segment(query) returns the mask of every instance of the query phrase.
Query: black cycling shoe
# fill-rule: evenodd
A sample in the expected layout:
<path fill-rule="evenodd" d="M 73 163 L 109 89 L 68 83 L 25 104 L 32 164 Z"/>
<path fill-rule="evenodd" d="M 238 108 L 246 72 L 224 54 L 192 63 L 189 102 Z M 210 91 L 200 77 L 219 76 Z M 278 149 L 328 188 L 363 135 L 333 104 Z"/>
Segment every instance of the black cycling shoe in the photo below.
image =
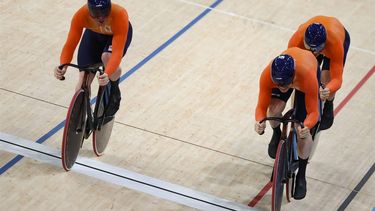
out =
<path fill-rule="evenodd" d="M 319 128 L 320 130 L 324 130 L 329 129 L 332 125 L 334 121 L 334 116 L 333 103 L 333 99 L 332 101 L 326 100 L 324 106 L 323 112 L 320 125 Z"/>
<path fill-rule="evenodd" d="M 268 153 L 271 158 L 275 159 L 278 145 L 280 140 L 281 134 L 281 132 L 280 127 L 276 127 L 278 128 L 273 128 L 273 134 L 270 142 L 268 146 Z"/>
<path fill-rule="evenodd" d="M 302 178 L 298 176 L 298 174 L 297 173 L 295 188 L 294 196 L 293 196 L 295 200 L 300 200 L 304 198 L 305 198 L 307 190 L 306 185 L 306 179 L 307 178 L 303 177 Z"/>

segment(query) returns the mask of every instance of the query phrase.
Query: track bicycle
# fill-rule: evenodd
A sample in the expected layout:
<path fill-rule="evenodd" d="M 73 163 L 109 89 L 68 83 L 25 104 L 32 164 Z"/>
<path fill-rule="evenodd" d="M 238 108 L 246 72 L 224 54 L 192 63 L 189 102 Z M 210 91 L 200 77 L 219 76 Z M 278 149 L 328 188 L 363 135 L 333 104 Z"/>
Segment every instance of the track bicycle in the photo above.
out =
<path fill-rule="evenodd" d="M 301 125 L 302 128 L 304 124 L 295 119 L 294 114 L 294 110 L 293 108 L 288 111 L 281 117 L 267 117 L 260 121 L 260 123 L 267 121 L 279 121 L 282 125 L 282 131 L 280 139 L 278 146 L 272 174 L 272 210 L 277 211 L 281 209 L 283 192 L 284 190 L 284 184 L 286 187 L 286 198 L 289 203 L 291 198 L 294 195 L 295 179 L 298 168 L 298 164 L 297 143 L 297 125 Z"/>
<path fill-rule="evenodd" d="M 90 73 L 95 74 L 98 72 L 103 75 L 104 71 L 104 67 L 102 63 L 88 66 L 80 66 L 73 64 L 64 64 L 59 66 L 60 70 L 65 66 L 73 67 L 85 72 L 84 75 L 81 87 L 74 95 L 72 99 L 67 113 L 63 135 L 61 158 L 63 167 L 67 172 L 72 168 L 78 156 L 80 148 L 82 147 L 84 139 L 88 139 L 92 133 L 93 135 L 93 151 L 98 156 L 102 155 L 109 141 L 114 123 L 114 116 L 106 116 L 105 112 L 110 99 L 110 82 L 105 86 L 100 86 L 98 90 L 94 111 L 92 111 L 90 100 L 91 86 L 90 80 L 88 80 Z M 61 80 L 65 80 L 64 76 Z"/>

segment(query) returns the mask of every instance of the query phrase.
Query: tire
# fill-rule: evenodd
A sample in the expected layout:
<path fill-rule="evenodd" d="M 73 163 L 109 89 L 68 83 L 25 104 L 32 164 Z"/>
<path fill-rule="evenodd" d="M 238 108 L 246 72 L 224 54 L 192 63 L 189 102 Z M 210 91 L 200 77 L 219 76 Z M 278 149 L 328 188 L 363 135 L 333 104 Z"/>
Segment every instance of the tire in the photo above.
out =
<path fill-rule="evenodd" d="M 75 93 L 71 102 L 68 110 L 63 134 L 62 149 L 62 163 L 63 167 L 67 172 L 71 169 L 75 162 L 78 156 L 79 151 L 84 137 L 86 121 L 87 103 L 85 99 L 85 95 L 84 90 L 81 89 Z"/>
<path fill-rule="evenodd" d="M 95 106 L 94 115 L 94 120 L 95 118 L 94 124 L 95 129 L 93 132 L 93 149 L 94 153 L 98 156 L 101 156 L 106 148 L 108 144 L 111 135 L 114 122 L 114 116 L 109 116 L 108 118 L 105 114 L 106 108 L 108 107 L 110 92 L 110 86 L 107 85 L 107 86 L 99 88 L 97 101 Z"/>
<path fill-rule="evenodd" d="M 99 130 L 95 130 L 93 133 L 93 148 L 94 152 L 97 156 L 101 156 L 106 148 L 108 144 L 111 134 L 114 122 L 114 118 L 112 116 L 112 120 L 109 121 L 103 125 L 101 127 Z"/>
<path fill-rule="evenodd" d="M 285 181 L 286 171 L 287 154 L 286 149 L 285 140 L 281 140 L 279 143 L 278 147 L 274 164 L 273 175 L 272 197 L 272 209 L 273 211 L 277 211 L 281 210 L 284 186 Z"/>

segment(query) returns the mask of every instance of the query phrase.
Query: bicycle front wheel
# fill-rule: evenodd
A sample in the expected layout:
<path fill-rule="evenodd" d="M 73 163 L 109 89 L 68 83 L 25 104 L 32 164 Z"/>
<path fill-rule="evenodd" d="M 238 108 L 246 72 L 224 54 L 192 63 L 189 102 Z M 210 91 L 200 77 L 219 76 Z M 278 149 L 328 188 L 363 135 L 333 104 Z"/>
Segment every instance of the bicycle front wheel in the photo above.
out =
<path fill-rule="evenodd" d="M 277 211 L 281 210 L 281 209 L 283 194 L 285 179 L 286 173 L 285 175 L 286 170 L 287 154 L 286 149 L 285 140 L 281 140 L 279 143 L 278 147 L 274 164 L 273 175 L 272 197 L 272 209 L 273 211 Z"/>
<path fill-rule="evenodd" d="M 86 121 L 87 103 L 85 99 L 85 95 L 84 90 L 81 89 L 75 93 L 71 102 L 68 110 L 63 134 L 62 149 L 62 163 L 63 167 L 67 172 L 71 169 L 75 162 L 78 156 L 79 151 L 81 146 L 85 130 Z"/>

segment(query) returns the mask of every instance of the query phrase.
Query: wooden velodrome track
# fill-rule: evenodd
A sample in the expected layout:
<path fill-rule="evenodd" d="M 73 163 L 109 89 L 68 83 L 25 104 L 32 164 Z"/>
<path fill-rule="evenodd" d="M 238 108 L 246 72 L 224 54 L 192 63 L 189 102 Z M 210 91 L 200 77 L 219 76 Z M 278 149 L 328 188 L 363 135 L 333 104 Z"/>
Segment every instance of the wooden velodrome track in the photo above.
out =
<path fill-rule="evenodd" d="M 353 1 L 349 0 L 313 1 L 286 0 L 282 1 L 264 0 L 123 0 L 113 1 L 127 8 L 134 30 L 133 42 L 122 64 L 123 74 L 121 86 L 123 101 L 116 118 L 113 134 L 105 154 L 97 159 L 92 150 L 91 141 L 86 141 L 80 153 L 80 161 L 71 172 L 65 172 L 58 157 L 60 153 L 63 123 L 77 78 L 77 71 L 69 69 L 63 82 L 53 78 L 53 68 L 58 65 L 60 52 L 66 37 L 72 13 L 87 1 L 40 0 L 36 1 L 18 0 L 0 0 L 0 35 L 0 133 L 0 210 L 188 210 L 199 209 L 216 210 L 245 209 L 249 201 L 255 197 L 268 181 L 271 173 L 272 160 L 267 156 L 267 147 L 270 136 L 269 128 L 264 136 L 259 136 L 253 131 L 254 113 L 257 98 L 259 74 L 269 61 L 286 48 L 288 39 L 300 23 L 315 15 L 322 14 L 339 18 L 349 31 L 352 40 L 344 73 L 344 82 L 335 99 L 336 117 L 334 126 L 320 135 L 320 142 L 307 171 L 308 193 L 304 200 L 283 204 L 283 210 L 371 210 L 375 205 L 375 179 L 373 175 L 375 158 L 374 136 L 375 81 L 373 76 L 375 60 L 375 2 L 371 0 Z M 254 207 L 260 210 L 271 210 L 270 191 Z M 138 183 L 126 178 L 116 179 L 113 175 L 122 173 L 133 176 L 147 184 Z M 186 198 L 185 192 L 191 192 L 192 196 Z M 159 187 L 154 189 L 147 182 Z M 93 90 L 98 87 L 94 80 Z M 84 169 L 90 164 L 91 170 Z"/>

